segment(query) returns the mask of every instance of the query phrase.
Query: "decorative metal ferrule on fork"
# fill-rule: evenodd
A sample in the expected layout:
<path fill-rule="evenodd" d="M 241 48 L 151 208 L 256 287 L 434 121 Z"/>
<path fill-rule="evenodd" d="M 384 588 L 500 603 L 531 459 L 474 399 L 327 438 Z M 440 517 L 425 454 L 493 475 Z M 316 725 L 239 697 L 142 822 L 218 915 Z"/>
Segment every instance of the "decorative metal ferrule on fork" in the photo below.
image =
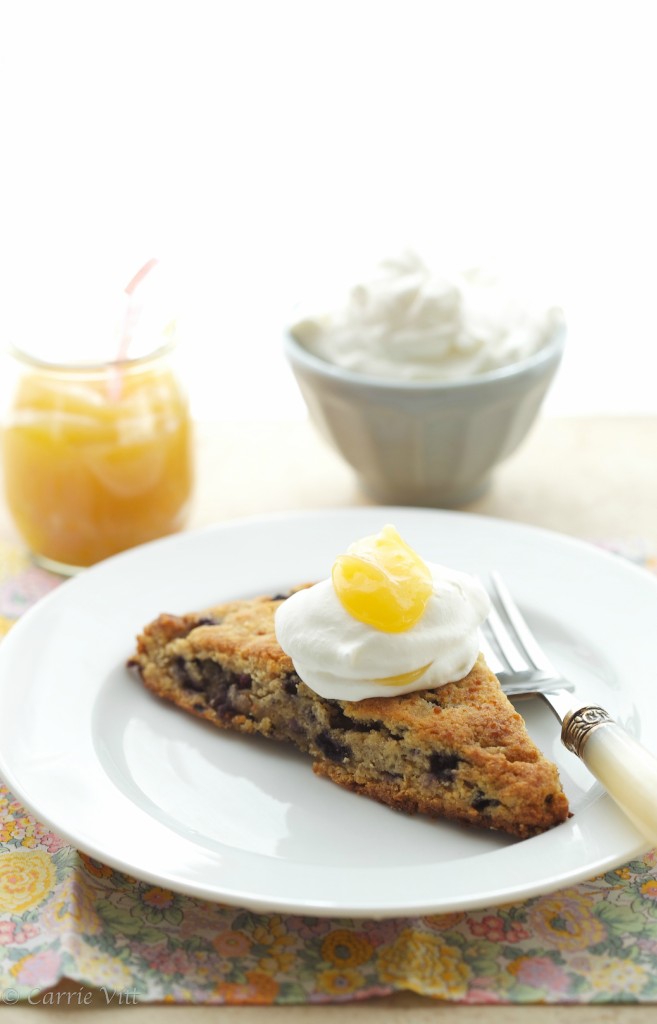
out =
<path fill-rule="evenodd" d="M 592 705 L 584 707 L 576 711 L 570 712 L 564 718 L 561 737 L 565 746 L 580 758 L 586 742 L 593 731 L 600 726 L 614 721 L 605 709 L 599 706 Z"/>

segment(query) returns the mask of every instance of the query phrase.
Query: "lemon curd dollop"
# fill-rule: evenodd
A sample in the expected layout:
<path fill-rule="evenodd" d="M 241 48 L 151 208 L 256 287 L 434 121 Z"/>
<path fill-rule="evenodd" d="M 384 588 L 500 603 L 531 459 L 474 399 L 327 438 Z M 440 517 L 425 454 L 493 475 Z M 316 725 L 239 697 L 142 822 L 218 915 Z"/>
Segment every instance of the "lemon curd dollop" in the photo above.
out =
<path fill-rule="evenodd" d="M 409 630 L 419 621 L 433 592 L 433 579 L 429 568 L 415 551 L 403 541 L 394 526 L 386 525 L 379 534 L 364 538 L 351 545 L 346 554 L 337 557 L 332 570 L 332 581 L 337 595 L 345 610 L 355 619 L 384 632 L 395 633 Z"/>
<path fill-rule="evenodd" d="M 276 610 L 275 629 L 280 648 L 289 656 L 300 679 L 321 696 L 330 699 L 354 701 L 374 697 L 390 697 L 416 690 L 432 688 L 462 679 L 474 665 L 479 652 L 479 626 L 488 614 L 490 603 L 485 590 L 473 576 L 424 560 L 400 537 L 394 526 L 387 526 L 378 534 L 364 538 L 349 547 L 346 554 L 336 558 L 331 577 L 291 595 Z"/>

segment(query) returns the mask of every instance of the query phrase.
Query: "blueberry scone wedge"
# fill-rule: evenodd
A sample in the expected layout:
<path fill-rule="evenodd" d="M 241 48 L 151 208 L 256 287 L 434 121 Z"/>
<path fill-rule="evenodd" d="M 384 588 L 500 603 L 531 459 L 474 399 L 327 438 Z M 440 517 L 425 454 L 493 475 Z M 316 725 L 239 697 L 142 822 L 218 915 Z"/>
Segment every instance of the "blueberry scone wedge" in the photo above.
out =
<path fill-rule="evenodd" d="M 303 682 L 277 640 L 274 621 L 276 611 L 287 598 L 279 594 L 231 601 L 198 613 L 161 615 L 143 628 L 129 663 L 149 690 L 173 705 L 218 727 L 290 743 L 311 757 L 314 772 L 353 792 L 369 797 L 400 811 L 421 814 L 501 831 L 525 839 L 558 825 L 570 815 L 556 766 L 543 755 L 527 732 L 524 721 L 511 704 L 481 655 L 463 678 L 432 689 L 352 701 L 322 697 Z"/>

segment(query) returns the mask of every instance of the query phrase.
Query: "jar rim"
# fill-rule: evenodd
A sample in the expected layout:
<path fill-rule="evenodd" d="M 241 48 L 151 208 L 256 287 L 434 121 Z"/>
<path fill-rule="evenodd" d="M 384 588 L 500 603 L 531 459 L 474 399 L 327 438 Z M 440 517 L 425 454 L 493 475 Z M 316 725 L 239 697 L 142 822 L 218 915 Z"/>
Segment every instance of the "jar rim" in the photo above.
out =
<path fill-rule="evenodd" d="M 127 370 L 147 364 L 160 359 L 173 351 L 177 345 L 176 339 L 172 338 L 149 351 L 132 356 L 128 355 L 112 359 L 89 360 L 89 362 L 65 360 L 61 362 L 36 355 L 12 343 L 8 345 L 8 354 L 25 365 L 46 371 L 64 373 L 97 372 L 118 369 Z"/>

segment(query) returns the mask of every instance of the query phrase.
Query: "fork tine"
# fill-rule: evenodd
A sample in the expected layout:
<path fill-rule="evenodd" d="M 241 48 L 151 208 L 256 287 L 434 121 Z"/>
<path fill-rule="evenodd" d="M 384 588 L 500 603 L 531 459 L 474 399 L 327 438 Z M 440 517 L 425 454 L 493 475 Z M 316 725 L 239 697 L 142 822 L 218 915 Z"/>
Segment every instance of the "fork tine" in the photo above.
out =
<path fill-rule="evenodd" d="M 523 659 L 509 631 L 498 612 L 493 601 L 496 595 L 490 593 L 490 588 L 487 588 L 491 599 L 491 605 L 487 618 L 482 624 L 479 631 L 481 650 L 488 666 L 495 674 L 525 671 L 529 667 L 527 661 Z"/>
<path fill-rule="evenodd" d="M 485 631 L 485 624 L 480 630 L 480 650 L 483 654 L 488 668 L 496 675 L 504 671 L 505 667 L 497 652 L 488 639 Z"/>
<path fill-rule="evenodd" d="M 493 571 L 490 575 L 495 591 L 495 595 L 515 635 L 516 639 L 528 661 L 537 669 L 548 672 L 556 673 L 554 668 L 533 635 L 507 587 L 499 573 Z"/>
<path fill-rule="evenodd" d="M 505 664 L 505 668 L 512 672 L 524 672 L 529 666 L 528 661 L 523 657 L 496 608 L 492 606 L 488 616 L 488 622 L 491 634 L 494 639 L 500 656 Z"/>

